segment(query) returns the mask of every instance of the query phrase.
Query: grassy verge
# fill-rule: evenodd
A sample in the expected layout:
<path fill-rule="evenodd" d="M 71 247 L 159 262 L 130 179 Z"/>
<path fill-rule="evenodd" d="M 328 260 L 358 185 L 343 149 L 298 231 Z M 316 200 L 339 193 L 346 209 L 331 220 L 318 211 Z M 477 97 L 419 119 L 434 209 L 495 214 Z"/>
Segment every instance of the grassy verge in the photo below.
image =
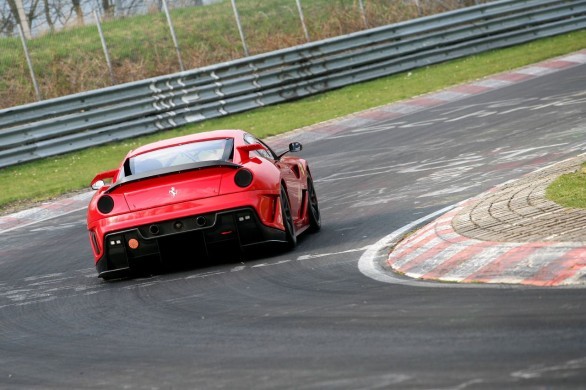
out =
<path fill-rule="evenodd" d="M 573 173 L 565 174 L 557 178 L 546 190 L 546 198 L 557 203 L 562 206 L 572 208 L 586 208 L 586 163 L 584 163 L 579 171 Z"/>
<path fill-rule="evenodd" d="M 140 145 L 157 140 L 190 133 L 223 128 L 242 128 L 260 137 L 266 137 L 348 114 L 437 90 L 560 55 L 586 48 L 586 30 L 574 33 L 541 40 L 519 46 L 487 53 L 376 80 L 351 86 L 294 102 L 267 107 L 157 134 L 98 147 L 0 170 L 0 212 L 5 212 L 25 203 L 47 199 L 69 192 L 85 188 L 96 173 L 100 171 L 115 168 L 128 151 Z"/>

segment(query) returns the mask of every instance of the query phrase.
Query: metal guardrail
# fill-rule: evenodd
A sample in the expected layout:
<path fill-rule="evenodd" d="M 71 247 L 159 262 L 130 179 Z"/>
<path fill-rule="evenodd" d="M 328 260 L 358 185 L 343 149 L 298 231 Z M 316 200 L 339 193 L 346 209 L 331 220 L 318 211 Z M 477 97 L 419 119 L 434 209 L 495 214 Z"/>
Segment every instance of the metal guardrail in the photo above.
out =
<path fill-rule="evenodd" d="M 130 138 L 280 102 L 291 100 L 356 83 L 494 49 L 586 28 L 586 0 L 504 0 L 386 26 L 188 71 L 0 110 L 0 168 L 118 140 Z"/>

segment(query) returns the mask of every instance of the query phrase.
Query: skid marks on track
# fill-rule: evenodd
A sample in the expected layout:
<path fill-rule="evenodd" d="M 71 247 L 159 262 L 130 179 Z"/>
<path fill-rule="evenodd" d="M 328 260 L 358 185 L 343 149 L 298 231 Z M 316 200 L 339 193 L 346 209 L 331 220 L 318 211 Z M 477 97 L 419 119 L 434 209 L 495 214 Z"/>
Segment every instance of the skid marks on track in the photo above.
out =
<path fill-rule="evenodd" d="M 85 220 L 79 220 L 79 221 L 57 224 L 46 226 L 36 228 L 32 228 L 28 231 L 31 232 L 41 232 L 46 231 L 50 232 L 52 231 L 63 230 L 87 225 Z"/>
<path fill-rule="evenodd" d="M 329 138 L 360 136 L 369 133 L 409 130 L 422 135 L 438 126 L 463 127 L 474 133 L 478 122 L 494 122 L 493 128 L 484 129 L 473 137 L 454 142 L 455 132 L 447 132 L 444 137 L 417 137 L 417 147 L 397 144 L 389 145 L 382 143 L 372 148 L 352 149 L 343 153 L 329 153 L 313 164 L 315 170 L 336 167 L 333 174 L 319 177 L 315 180 L 323 211 L 342 209 L 375 207 L 401 200 L 417 198 L 416 207 L 421 208 L 437 206 L 437 198 L 442 196 L 443 204 L 456 202 L 459 194 L 504 181 L 514 172 L 521 174 L 538 168 L 566 156 L 583 152 L 586 147 L 583 137 L 586 126 L 579 120 L 586 97 L 586 93 L 580 91 L 539 98 L 535 97 L 495 100 L 487 103 L 461 104 L 451 107 L 441 106 L 428 108 L 432 114 L 428 119 L 416 123 L 403 119 L 378 120 L 371 124 L 365 122 L 356 128 L 347 130 Z M 460 150 L 483 150 L 486 143 L 502 136 L 504 129 L 511 138 L 521 136 L 527 131 L 518 123 L 527 116 L 537 117 L 535 121 L 537 127 L 539 116 L 545 115 L 545 108 L 549 114 L 553 110 L 559 115 L 576 118 L 569 129 L 548 132 L 535 138 L 533 142 L 522 148 L 504 146 L 483 152 L 459 153 Z M 425 156 L 439 150 L 445 157 L 434 159 L 416 159 L 406 162 L 392 156 L 417 155 Z M 389 193 L 389 183 L 393 183 L 393 192 Z M 354 169 L 358 166 L 369 167 L 365 169 Z"/>
<path fill-rule="evenodd" d="M 416 160 L 405 163 L 396 163 L 389 161 L 382 165 L 360 170 L 351 169 L 355 165 L 374 165 L 368 153 L 353 158 L 365 162 L 348 165 L 343 163 L 347 157 L 342 154 L 330 156 L 324 165 L 335 165 L 342 167 L 335 173 L 315 180 L 320 199 L 321 211 L 363 208 L 373 208 L 407 199 L 417 199 L 413 204 L 418 208 L 425 208 L 437 206 L 437 199 L 441 199 L 442 204 L 457 202 L 463 192 L 474 194 L 476 189 L 486 187 L 492 184 L 506 181 L 513 171 L 521 174 L 557 160 L 566 155 L 582 152 L 585 144 L 573 144 L 562 142 L 552 142 L 547 145 L 531 146 L 521 149 L 506 147 L 501 147 L 482 153 L 466 153 L 432 160 L 430 159 Z M 359 185 L 361 178 L 368 179 L 369 187 Z M 388 184 L 393 183 L 394 187 Z"/>
<path fill-rule="evenodd" d="M 559 364 L 546 366 L 547 365 L 532 366 L 525 369 L 513 372 L 511 377 L 526 380 L 536 379 L 543 380 L 543 378 L 565 378 L 577 375 L 586 369 L 586 357 L 582 357 L 582 358 L 570 360 Z"/>
<path fill-rule="evenodd" d="M 209 278 L 217 277 L 237 272 L 254 271 L 264 268 L 284 265 L 302 261 L 304 262 L 332 256 L 364 251 L 369 247 L 364 247 L 339 252 L 323 253 L 314 253 L 297 256 L 293 259 L 285 259 L 269 262 L 257 263 L 253 262 L 224 267 L 209 271 L 192 271 L 187 277 L 184 273 L 157 275 L 149 277 L 125 280 L 117 282 L 105 282 L 98 279 L 94 268 L 87 268 L 73 271 L 40 275 L 32 275 L 16 281 L 0 281 L 0 309 L 50 302 L 59 299 L 87 296 L 117 290 L 121 293 L 125 291 L 146 288 L 174 282 L 199 280 Z"/>
<path fill-rule="evenodd" d="M 437 126 L 445 124 L 462 125 L 461 122 L 496 120 L 510 114 L 517 114 L 535 115 L 545 109 L 562 112 L 568 115 L 579 115 L 586 98 L 584 91 L 578 91 L 540 98 L 534 97 L 496 100 L 488 103 L 462 104 L 454 108 L 447 109 L 441 105 L 435 107 L 425 104 L 418 104 L 416 99 L 411 104 L 397 103 L 379 109 L 388 112 L 393 112 L 399 115 L 408 115 L 428 108 L 436 115 L 427 119 L 415 122 L 414 121 L 393 119 L 385 121 L 380 120 L 374 121 L 370 124 L 366 122 L 347 131 L 331 136 L 330 139 L 354 137 L 360 137 L 370 133 L 386 132 L 403 129 L 414 129 Z M 461 95 L 461 90 L 467 86 L 459 86 L 451 89 L 457 94 L 445 95 L 449 90 L 436 93 L 429 96 L 439 95 L 444 102 L 453 102 L 480 92 L 485 92 L 486 88 L 493 89 L 510 85 L 485 85 L 488 80 L 475 83 L 479 85 L 484 83 L 482 91 L 474 91 L 467 89 L 465 94 Z M 361 115 L 365 117 L 376 115 L 377 111 L 366 112 Z"/>

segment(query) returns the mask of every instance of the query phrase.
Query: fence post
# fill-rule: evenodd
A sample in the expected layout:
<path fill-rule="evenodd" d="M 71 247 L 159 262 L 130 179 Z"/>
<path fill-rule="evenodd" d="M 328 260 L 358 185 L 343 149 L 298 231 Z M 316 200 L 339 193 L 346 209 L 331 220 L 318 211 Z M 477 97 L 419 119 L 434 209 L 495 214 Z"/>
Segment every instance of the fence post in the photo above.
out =
<path fill-rule="evenodd" d="M 184 67 L 179 47 L 178 43 L 172 22 L 168 8 L 166 0 L 162 0 L 164 12 L 165 12 L 170 31 L 172 38 L 176 51 L 181 71 L 185 71 Z"/>
<path fill-rule="evenodd" d="M 101 25 L 100 19 L 98 14 L 95 9 L 93 12 L 100 38 L 103 50 L 109 70 L 112 85 L 116 85 L 116 82 L 110 58 L 105 39 Z"/>
<path fill-rule="evenodd" d="M 304 33 L 305 37 L 307 42 L 310 42 L 310 38 L 306 24 L 304 19 L 304 15 L 302 9 L 300 0 L 296 0 L 297 7 L 298 9 L 299 15 Z"/>
<path fill-rule="evenodd" d="M 359 6 L 361 14 L 365 28 L 369 29 L 368 28 L 368 23 L 364 5 L 363 0 L 359 0 Z"/>
<path fill-rule="evenodd" d="M 35 75 L 26 41 L 20 22 L 17 26 L 23 47 L 23 48 L 29 69 L 31 78 L 32 80 L 36 95 L 37 100 L 40 101 L 42 100 L 42 96 Z"/>
<path fill-rule="evenodd" d="M 249 57 L 249 52 L 247 47 L 243 30 L 241 24 L 235 0 L 231 0 L 233 10 L 236 20 L 237 25 L 241 39 L 245 56 Z"/>

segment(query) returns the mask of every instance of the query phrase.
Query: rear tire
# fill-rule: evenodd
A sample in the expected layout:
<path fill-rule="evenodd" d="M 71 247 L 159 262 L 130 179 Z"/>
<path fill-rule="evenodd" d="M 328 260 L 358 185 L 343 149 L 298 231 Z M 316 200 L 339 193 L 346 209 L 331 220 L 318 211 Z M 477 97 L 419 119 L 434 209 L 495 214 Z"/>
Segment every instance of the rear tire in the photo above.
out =
<path fill-rule="evenodd" d="M 286 191 L 284 187 L 281 187 L 280 201 L 281 205 L 281 211 L 286 237 L 286 249 L 291 250 L 296 246 L 297 242 L 293 220 L 291 213 L 290 205 L 288 196 Z"/>
<path fill-rule="evenodd" d="M 321 218 L 317 196 L 315 190 L 311 176 L 308 176 L 307 183 L 307 195 L 308 199 L 307 206 L 307 211 L 309 218 L 309 232 L 318 232 L 321 228 Z"/>

